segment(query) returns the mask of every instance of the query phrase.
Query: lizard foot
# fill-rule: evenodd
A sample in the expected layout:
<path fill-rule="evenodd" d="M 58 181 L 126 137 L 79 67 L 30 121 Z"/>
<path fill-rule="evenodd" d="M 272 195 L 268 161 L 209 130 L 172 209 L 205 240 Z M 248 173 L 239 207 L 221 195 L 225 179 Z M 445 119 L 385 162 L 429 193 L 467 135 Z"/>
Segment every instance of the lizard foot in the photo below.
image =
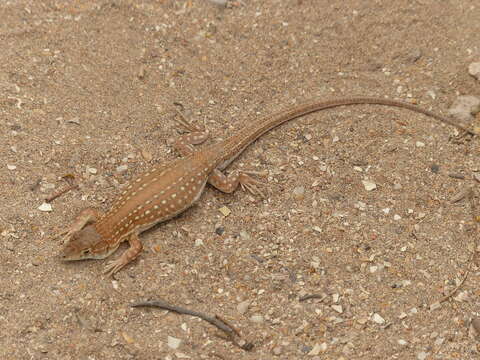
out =
<path fill-rule="evenodd" d="M 258 185 L 267 186 L 267 184 L 256 179 L 249 175 L 264 175 L 266 172 L 246 171 L 242 170 L 239 175 L 239 183 L 242 189 L 242 190 L 250 192 L 253 196 L 259 196 L 262 198 L 266 197 L 264 192 L 260 189 Z"/>
<path fill-rule="evenodd" d="M 126 264 L 122 259 L 121 257 L 111 262 L 110 262 L 105 266 L 104 273 L 108 277 L 112 276 L 123 268 Z"/>

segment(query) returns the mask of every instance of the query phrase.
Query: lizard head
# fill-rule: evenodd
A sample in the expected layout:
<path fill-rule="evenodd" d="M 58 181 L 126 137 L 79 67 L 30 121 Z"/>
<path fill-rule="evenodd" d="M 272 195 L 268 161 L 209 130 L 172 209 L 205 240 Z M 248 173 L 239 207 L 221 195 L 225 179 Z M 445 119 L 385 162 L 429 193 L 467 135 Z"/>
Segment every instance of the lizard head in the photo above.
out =
<path fill-rule="evenodd" d="M 64 247 L 61 253 L 62 260 L 67 261 L 90 259 L 102 259 L 108 256 L 113 251 L 108 251 L 106 244 L 101 235 L 98 233 L 93 225 L 87 225 L 79 231 L 72 234 L 68 242 Z"/>

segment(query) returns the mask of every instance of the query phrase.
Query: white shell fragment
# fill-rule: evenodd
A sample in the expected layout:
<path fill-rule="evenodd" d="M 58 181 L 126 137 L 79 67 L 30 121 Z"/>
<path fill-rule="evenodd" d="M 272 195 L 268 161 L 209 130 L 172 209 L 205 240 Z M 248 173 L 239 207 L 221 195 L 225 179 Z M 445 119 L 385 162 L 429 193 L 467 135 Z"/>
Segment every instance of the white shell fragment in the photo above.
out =
<path fill-rule="evenodd" d="M 376 189 L 377 187 L 375 183 L 369 180 L 362 180 L 364 187 L 367 191 L 371 191 Z"/>
<path fill-rule="evenodd" d="M 43 212 L 49 212 L 53 211 L 53 209 L 51 205 L 51 204 L 45 202 L 41 204 L 38 208 L 38 210 L 42 211 Z"/>

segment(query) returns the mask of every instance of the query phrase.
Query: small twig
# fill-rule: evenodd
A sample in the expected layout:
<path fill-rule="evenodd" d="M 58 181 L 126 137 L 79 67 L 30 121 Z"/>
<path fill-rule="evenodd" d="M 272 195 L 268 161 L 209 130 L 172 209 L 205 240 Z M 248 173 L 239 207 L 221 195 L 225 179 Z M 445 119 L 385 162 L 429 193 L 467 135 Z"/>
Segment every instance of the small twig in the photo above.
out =
<path fill-rule="evenodd" d="M 467 269 L 461 281 L 450 293 L 446 295 L 437 302 L 442 303 L 446 301 L 456 294 L 465 282 L 467 279 L 471 269 L 473 263 L 476 256 L 478 247 L 477 246 L 477 241 L 475 237 L 474 240 L 474 249 L 472 253 L 468 262 Z M 474 237 L 478 231 L 478 220 L 476 214 L 476 209 L 474 197 L 474 193 L 473 188 L 470 188 L 467 193 L 467 195 L 470 201 L 471 215 L 474 225 L 475 229 L 476 230 L 472 232 Z"/>
<path fill-rule="evenodd" d="M 469 268 L 466 270 L 466 271 L 464 276 L 460 282 L 450 293 L 446 295 L 437 302 L 442 303 L 443 303 L 456 294 L 456 293 L 462 286 L 466 280 L 469 274 L 470 270 Z M 473 259 L 474 253 L 473 253 L 469 260 L 469 264 L 468 267 L 469 267 Z"/>
<path fill-rule="evenodd" d="M 328 296 L 324 294 L 309 294 L 304 296 L 303 296 L 299 298 L 299 302 L 302 302 L 311 299 L 319 299 L 323 300 Z"/>
<path fill-rule="evenodd" d="M 229 327 L 237 336 L 241 337 L 240 333 L 239 332 L 232 324 L 221 317 L 217 314 L 215 314 L 215 318 L 217 319 Z"/>
<path fill-rule="evenodd" d="M 465 178 L 465 176 L 461 174 L 451 173 L 449 173 L 448 176 L 452 178 L 457 179 L 464 180 Z"/>
<path fill-rule="evenodd" d="M 45 202 L 49 203 L 66 193 L 74 189 L 78 188 L 79 185 L 77 184 L 73 184 L 64 189 L 45 199 Z"/>
<path fill-rule="evenodd" d="M 222 319 L 217 315 L 213 317 L 200 312 L 173 305 L 165 302 L 161 300 L 153 301 L 138 302 L 131 305 L 131 307 L 155 307 L 178 313 L 192 316 L 197 317 L 203 320 L 208 322 L 224 332 L 227 336 L 229 340 L 237 346 L 244 350 L 249 351 L 253 348 L 253 344 L 243 341 L 236 341 L 235 336 L 240 337 L 239 331 Z"/>

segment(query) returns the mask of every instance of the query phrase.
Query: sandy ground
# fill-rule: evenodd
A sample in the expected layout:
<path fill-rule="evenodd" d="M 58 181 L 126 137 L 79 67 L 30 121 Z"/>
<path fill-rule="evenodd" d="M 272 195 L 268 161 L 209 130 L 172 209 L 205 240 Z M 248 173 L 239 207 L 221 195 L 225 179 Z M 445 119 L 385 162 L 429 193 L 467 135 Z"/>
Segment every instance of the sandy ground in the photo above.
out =
<path fill-rule="evenodd" d="M 309 100 L 355 95 L 367 95 L 403 99 L 443 114 L 458 94 L 479 94 L 480 85 L 465 71 L 469 63 L 479 59 L 480 7 L 477 0 L 438 1 L 292 0 L 243 0 L 222 8 L 208 1 L 4 1 L 0 1 L 0 272 L 0 358 L 11 359 L 478 359 L 480 347 L 469 325 L 478 314 L 480 273 L 476 265 L 456 295 L 438 306 L 429 307 L 455 288 L 466 272 L 476 236 L 468 200 L 450 201 L 472 184 L 472 173 L 479 170 L 479 141 L 453 141 L 454 129 L 407 110 L 365 105 L 318 112 L 280 127 L 257 141 L 231 167 L 268 172 L 264 201 L 241 191 L 228 195 L 208 187 L 198 204 L 179 217 L 142 235 L 145 252 L 113 279 L 102 277 L 105 260 L 62 263 L 57 257 L 63 241 L 49 239 L 59 229 L 68 225 L 79 210 L 90 205 L 106 210 L 125 183 L 143 169 L 178 157 L 166 141 L 174 135 L 175 103 L 180 103 L 187 118 L 206 123 L 217 141 L 261 116 Z M 255 346 L 249 353 L 216 336 L 219 332 L 205 321 L 160 310 L 130 308 L 132 302 L 156 298 L 227 319 Z M 45 198 L 67 187 L 70 178 L 81 186 L 53 201 L 51 213 L 38 210 Z M 177 349 L 168 346 L 168 336 L 181 340 Z M 361 181 L 375 182 L 376 189 L 368 192 Z M 321 298 L 299 301 L 306 294 L 317 294 Z M 226 217 L 218 210 L 225 206 L 232 212 Z"/>

